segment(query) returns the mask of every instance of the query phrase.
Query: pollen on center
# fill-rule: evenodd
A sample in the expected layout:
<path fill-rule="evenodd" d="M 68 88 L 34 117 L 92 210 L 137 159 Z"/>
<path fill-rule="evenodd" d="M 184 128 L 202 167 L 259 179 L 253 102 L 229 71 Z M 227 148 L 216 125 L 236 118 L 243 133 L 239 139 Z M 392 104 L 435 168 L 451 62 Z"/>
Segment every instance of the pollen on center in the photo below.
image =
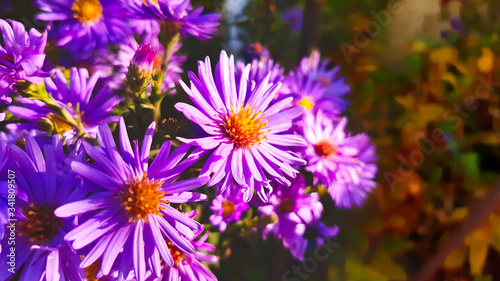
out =
<path fill-rule="evenodd" d="M 88 23 L 92 22 L 101 18 L 102 14 L 103 8 L 99 0 L 76 0 L 73 4 L 72 9 L 74 13 L 74 18 L 78 19 L 81 23 Z"/>
<path fill-rule="evenodd" d="M 310 98 L 305 97 L 301 99 L 297 104 L 298 106 L 302 106 L 306 108 L 308 110 L 312 109 L 314 106 L 314 102 L 310 100 Z"/>
<path fill-rule="evenodd" d="M 226 116 L 223 125 L 223 129 L 226 133 L 227 138 L 237 147 L 240 148 L 252 146 L 258 144 L 265 139 L 264 133 L 269 133 L 263 129 L 269 124 L 268 118 L 264 120 L 264 114 L 260 111 L 256 112 L 256 108 L 247 104 L 244 108 L 243 106 L 237 113 L 232 109 L 230 114 Z"/>
<path fill-rule="evenodd" d="M 234 203 L 231 201 L 227 200 L 223 202 L 222 206 L 223 212 L 223 216 L 227 218 L 228 217 L 233 214 L 236 208 L 235 207 Z"/>
<path fill-rule="evenodd" d="M 337 148 L 328 141 L 324 140 L 315 145 L 314 148 L 315 148 L 315 152 L 320 156 L 325 156 L 327 157 L 335 154 L 337 150 Z"/>
<path fill-rule="evenodd" d="M 129 182 L 121 194 L 121 200 L 123 205 L 129 216 L 129 221 L 144 219 L 147 223 L 147 216 L 150 214 L 157 215 L 161 215 L 160 210 L 164 209 L 160 204 L 169 202 L 164 198 L 165 192 L 160 189 L 164 181 L 156 181 L 147 178 L 147 174 L 143 174 L 143 178 Z"/>
<path fill-rule="evenodd" d="M 29 237 L 29 241 L 34 242 L 40 244 L 49 244 L 52 238 L 59 233 L 59 228 L 63 225 L 62 220 L 54 215 L 55 207 L 45 206 L 38 207 L 31 203 L 29 205 L 29 209 L 25 210 L 22 210 L 25 216 L 26 220 L 19 223 L 21 227 L 19 231 L 21 235 L 25 235 Z"/>
<path fill-rule="evenodd" d="M 179 266 L 180 264 L 184 259 L 184 254 L 170 241 L 166 240 L 167 246 L 172 256 L 174 262 L 174 266 Z"/>

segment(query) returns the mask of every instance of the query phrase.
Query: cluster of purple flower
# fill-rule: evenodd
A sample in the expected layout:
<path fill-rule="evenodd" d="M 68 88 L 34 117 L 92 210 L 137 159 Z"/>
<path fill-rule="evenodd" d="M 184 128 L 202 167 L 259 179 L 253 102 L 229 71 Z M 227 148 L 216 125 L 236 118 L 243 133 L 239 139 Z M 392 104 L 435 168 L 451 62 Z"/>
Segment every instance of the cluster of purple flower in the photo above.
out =
<path fill-rule="evenodd" d="M 259 44 L 252 46 L 258 55 L 247 65 L 222 51 L 214 71 L 209 58 L 198 63 L 198 75 L 188 71 L 189 85 L 179 80 L 185 56 L 175 55 L 181 46 L 180 37 L 193 36 L 199 39 L 208 39 L 215 33 L 220 14 L 202 14 L 202 8 L 193 9 L 189 0 L 76 0 L 72 1 L 37 0 L 33 3 L 43 11 L 37 19 L 50 22 L 49 32 L 27 31 L 20 22 L 0 20 L 3 43 L 0 47 L 0 118 L 6 131 L 0 133 L 0 238 L 4 238 L 7 225 L 15 227 L 16 239 L 2 239 L 0 254 L 1 273 L 0 280 L 218 280 L 204 263 L 216 263 L 219 259 L 210 253 L 217 249 L 207 242 L 209 225 L 223 232 L 232 227 L 238 228 L 243 214 L 252 208 L 260 213 L 260 220 L 269 222 L 264 226 L 249 226 L 254 231 L 261 231 L 265 238 L 271 233 L 300 261 L 309 245 L 321 245 L 326 238 L 335 236 L 339 228 L 321 223 L 323 208 L 317 189 L 325 188 L 339 208 L 361 204 L 375 184 L 373 180 L 377 171 L 374 148 L 366 134 L 352 136 L 345 131 L 346 118 L 339 116 L 349 103 L 342 98 L 350 89 L 338 74 L 339 66 L 330 70 L 317 51 L 302 60 L 299 66 L 285 76 L 282 68 L 269 57 L 269 52 Z M 154 118 L 141 140 L 130 142 L 125 121 L 127 116 L 136 114 L 145 108 L 157 110 L 164 96 L 175 93 L 175 86 L 180 84 L 194 104 L 178 102 L 174 107 L 202 129 L 192 139 L 177 137 L 178 141 L 154 144 L 158 118 Z M 217 189 L 217 196 L 212 198 L 210 224 L 200 224 L 198 211 L 186 211 L 186 207 L 210 198 L 196 189 L 205 186 Z M 45 60 L 47 37 L 60 48 L 59 66 Z M 314 230 L 314 240 L 305 238 L 306 230 Z M 6 253 L 15 248 L 15 263 Z M 196 177 L 192 175 L 197 165 L 202 169 Z M 111 129 L 116 126 L 117 132 L 114 139 Z M 301 175 L 311 172 L 313 177 Z"/>

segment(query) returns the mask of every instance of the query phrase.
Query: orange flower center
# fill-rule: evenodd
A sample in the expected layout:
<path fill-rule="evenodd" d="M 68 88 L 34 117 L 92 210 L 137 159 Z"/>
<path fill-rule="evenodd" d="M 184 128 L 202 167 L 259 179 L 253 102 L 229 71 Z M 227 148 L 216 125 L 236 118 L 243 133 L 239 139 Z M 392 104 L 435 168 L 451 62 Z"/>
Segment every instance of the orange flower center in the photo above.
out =
<path fill-rule="evenodd" d="M 160 210 L 164 209 L 160 205 L 160 203 L 169 203 L 164 197 L 166 192 L 161 190 L 160 188 L 164 182 L 160 181 L 151 180 L 147 178 L 146 172 L 141 179 L 132 181 L 128 183 L 125 189 L 121 194 L 122 205 L 123 205 L 129 216 L 129 221 L 143 219 L 147 222 L 147 215 L 151 214 L 156 215 L 161 215 Z"/>
<path fill-rule="evenodd" d="M 269 124 L 268 118 L 263 121 L 265 115 L 260 112 L 262 111 L 255 112 L 256 109 L 251 107 L 252 106 L 248 105 L 243 107 L 236 114 L 232 108 L 230 115 L 225 117 L 225 121 L 223 124 L 223 128 L 226 133 L 226 137 L 238 148 L 247 147 L 255 145 L 266 139 L 262 134 L 270 132 L 271 131 L 263 131 L 263 128 Z"/>
<path fill-rule="evenodd" d="M 235 206 L 233 202 L 229 201 L 224 201 L 222 205 L 223 212 L 223 216 L 227 218 L 228 217 L 235 211 Z"/>
<path fill-rule="evenodd" d="M 183 253 L 171 242 L 167 240 L 166 241 L 167 245 L 170 252 L 173 258 L 174 264 L 174 266 L 178 266 L 183 259 Z"/>
<path fill-rule="evenodd" d="M 258 42 L 253 45 L 255 46 L 253 46 L 256 52 L 261 53 L 263 49 L 262 45 L 260 45 L 262 44 Z"/>
<path fill-rule="evenodd" d="M 74 13 L 74 18 L 78 19 L 81 23 L 87 23 L 92 22 L 99 19 L 102 15 L 103 8 L 99 1 L 100 0 L 76 0 L 73 4 L 72 9 Z"/>
<path fill-rule="evenodd" d="M 333 154 L 337 151 L 337 148 L 334 146 L 329 142 L 324 140 L 320 142 L 314 146 L 315 150 L 316 153 L 320 156 L 329 156 Z"/>
<path fill-rule="evenodd" d="M 33 203 L 29 203 L 30 208 L 27 210 L 21 210 L 25 216 L 26 220 L 19 223 L 21 227 L 20 230 L 20 235 L 25 235 L 29 237 L 29 241 L 34 242 L 38 244 L 49 244 L 52 238 L 59 233 L 59 228 L 62 227 L 62 223 L 61 219 L 55 216 L 54 213 L 55 207 L 49 207 L 45 206 L 41 207 L 35 207 Z"/>

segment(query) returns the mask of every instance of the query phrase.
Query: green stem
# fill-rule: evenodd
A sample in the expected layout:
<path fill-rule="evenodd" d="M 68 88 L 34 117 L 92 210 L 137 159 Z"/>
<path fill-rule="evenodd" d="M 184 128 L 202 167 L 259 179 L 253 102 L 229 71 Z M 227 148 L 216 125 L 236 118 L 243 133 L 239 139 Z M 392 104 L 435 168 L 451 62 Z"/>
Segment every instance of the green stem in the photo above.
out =
<path fill-rule="evenodd" d="M 173 48 L 180 39 L 179 33 L 175 34 L 176 35 L 170 37 L 165 40 L 167 42 L 162 42 L 164 47 L 165 51 L 162 64 L 161 69 L 155 76 L 152 86 L 152 91 L 150 100 L 153 106 L 153 121 L 158 124 L 161 117 L 161 104 L 165 95 L 161 90 L 162 83 L 165 77 L 168 67 L 169 62 L 170 64 L 170 59 L 173 53 Z M 158 130 L 159 126 L 155 129 Z"/>

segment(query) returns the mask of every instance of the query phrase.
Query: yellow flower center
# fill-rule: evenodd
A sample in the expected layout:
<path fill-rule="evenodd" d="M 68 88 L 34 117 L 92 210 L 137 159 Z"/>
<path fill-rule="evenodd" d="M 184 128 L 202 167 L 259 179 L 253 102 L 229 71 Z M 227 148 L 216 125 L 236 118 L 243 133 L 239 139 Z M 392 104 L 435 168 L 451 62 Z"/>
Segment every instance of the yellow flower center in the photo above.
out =
<path fill-rule="evenodd" d="M 235 206 L 233 202 L 229 201 L 224 201 L 222 205 L 223 212 L 223 216 L 227 218 L 228 217 L 235 211 Z"/>
<path fill-rule="evenodd" d="M 46 123 L 51 127 L 51 132 L 54 133 L 63 133 L 72 129 L 72 126 L 71 126 L 66 122 L 64 118 L 63 118 L 57 114 L 51 113 L 50 113 L 45 117 L 48 119 Z"/>
<path fill-rule="evenodd" d="M 72 9 L 74 13 L 74 18 L 78 19 L 81 23 L 87 23 L 92 22 L 99 19 L 102 15 L 103 8 L 99 1 L 100 0 L 76 0 L 73 4 Z"/>
<path fill-rule="evenodd" d="M 301 99 L 297 104 L 298 106 L 302 106 L 306 108 L 308 110 L 312 109 L 314 105 L 314 102 L 309 99 L 310 98 L 305 97 Z"/>
<path fill-rule="evenodd" d="M 85 274 L 88 281 L 98 281 L 100 280 L 95 278 L 97 274 L 101 267 L 101 260 L 96 260 L 94 263 L 89 266 L 85 268 Z"/>
<path fill-rule="evenodd" d="M 233 108 L 231 111 L 231 115 L 225 117 L 225 121 L 223 124 L 223 128 L 226 133 L 227 138 L 233 143 L 235 147 L 239 148 L 252 146 L 260 143 L 265 137 L 261 135 L 271 131 L 263 131 L 263 128 L 269 124 L 268 119 L 264 120 L 264 114 L 259 111 L 255 113 L 256 109 L 248 105 L 241 108 L 238 113 L 235 113 Z"/>
<path fill-rule="evenodd" d="M 55 207 L 35 207 L 33 203 L 29 203 L 30 208 L 27 210 L 22 210 L 23 214 L 25 215 L 26 221 L 20 221 L 20 235 L 24 235 L 28 236 L 30 242 L 34 242 L 38 244 L 49 244 L 52 238 L 59 233 L 59 229 L 62 225 L 61 219 L 55 216 L 54 213 Z"/>
<path fill-rule="evenodd" d="M 148 222 L 147 215 L 151 214 L 156 215 L 161 215 L 160 210 L 164 209 L 160 205 L 160 203 L 169 203 L 164 197 L 166 192 L 161 190 L 160 188 L 164 182 L 162 180 L 158 181 L 148 179 L 146 172 L 141 179 L 135 180 L 128 183 L 125 189 L 121 194 L 122 205 L 123 205 L 129 216 L 129 221 L 132 221 L 141 219 L 145 219 L 145 222 Z"/>
<path fill-rule="evenodd" d="M 314 146 L 315 150 L 316 153 L 320 156 L 329 156 L 335 154 L 335 153 L 337 150 L 338 149 L 329 142 L 324 140 Z"/>

